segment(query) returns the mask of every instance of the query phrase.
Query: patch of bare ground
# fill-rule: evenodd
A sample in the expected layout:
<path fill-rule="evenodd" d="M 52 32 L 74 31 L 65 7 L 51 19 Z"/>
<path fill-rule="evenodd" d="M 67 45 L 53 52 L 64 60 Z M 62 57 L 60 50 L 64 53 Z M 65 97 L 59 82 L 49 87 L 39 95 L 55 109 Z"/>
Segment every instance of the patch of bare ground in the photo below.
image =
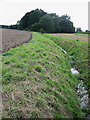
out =
<path fill-rule="evenodd" d="M 28 41 L 32 39 L 32 33 L 27 31 L 23 31 L 8 29 L 0 29 L 0 33 L 2 33 L 2 39 L 0 39 L 0 44 L 1 48 L 0 46 L 0 52 L 6 51 L 10 49 L 11 48 L 17 47 L 18 46 L 24 43 L 30 42 Z"/>
<path fill-rule="evenodd" d="M 78 40 L 86 42 L 88 42 L 88 34 L 53 34 L 53 35 L 62 37 L 66 38 L 75 39 L 73 40 Z"/>

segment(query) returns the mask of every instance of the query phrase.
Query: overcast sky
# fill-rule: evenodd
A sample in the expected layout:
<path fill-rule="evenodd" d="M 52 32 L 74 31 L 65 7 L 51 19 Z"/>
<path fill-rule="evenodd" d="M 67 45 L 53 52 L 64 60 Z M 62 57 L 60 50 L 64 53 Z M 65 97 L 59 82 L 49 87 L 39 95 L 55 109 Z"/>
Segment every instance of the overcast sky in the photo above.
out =
<path fill-rule="evenodd" d="M 30 11 L 35 9 L 38 8 L 44 10 L 46 12 L 51 13 L 55 13 L 59 15 L 60 16 L 65 14 L 69 14 L 67 15 L 71 16 L 71 20 L 74 24 L 75 27 L 81 27 L 81 28 L 84 32 L 87 28 L 88 30 L 88 4 L 89 0 L 0 0 L 0 24 L 7 25 L 16 24 L 18 20 L 19 20 L 24 16 L 26 12 L 30 12 Z"/>

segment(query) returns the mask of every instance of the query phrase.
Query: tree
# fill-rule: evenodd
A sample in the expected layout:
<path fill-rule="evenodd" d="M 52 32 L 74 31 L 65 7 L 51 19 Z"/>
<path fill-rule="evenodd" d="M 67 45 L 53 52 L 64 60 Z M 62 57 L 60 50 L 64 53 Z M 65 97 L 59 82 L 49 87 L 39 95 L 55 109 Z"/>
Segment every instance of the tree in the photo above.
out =
<path fill-rule="evenodd" d="M 36 23 L 31 26 L 31 31 L 39 31 L 41 28 L 39 23 Z"/>
<path fill-rule="evenodd" d="M 48 33 L 55 31 L 54 30 L 54 22 L 51 16 L 47 15 L 45 16 L 44 16 L 40 19 L 39 23 L 41 28 L 47 32 Z"/>
<path fill-rule="evenodd" d="M 71 33 L 75 32 L 75 29 L 72 22 L 70 20 L 70 16 L 66 15 L 64 15 L 60 17 L 54 19 L 55 28 L 55 32 L 64 33 Z"/>
<path fill-rule="evenodd" d="M 17 28 L 22 29 L 28 28 L 28 24 L 29 26 L 28 22 L 30 14 L 29 12 L 25 14 L 26 15 L 22 17 L 20 21 L 19 26 L 19 27 Z"/>
<path fill-rule="evenodd" d="M 31 12 L 27 12 L 16 25 L 18 26 L 14 26 L 14 28 L 17 27 L 17 29 L 22 29 L 26 30 L 39 31 L 41 29 L 42 29 L 48 33 L 52 32 L 61 33 L 71 33 L 75 32 L 75 29 L 73 25 L 73 22 L 70 21 L 70 16 L 66 14 L 67 15 L 63 15 L 60 17 L 55 13 L 53 13 L 49 14 L 40 9 L 37 9 L 33 10 Z"/>
<path fill-rule="evenodd" d="M 38 23 L 42 16 L 46 15 L 46 14 L 43 10 L 39 9 L 41 10 L 38 9 L 34 9 L 36 10 L 32 10 L 31 12 L 27 12 L 25 15 L 25 17 L 24 15 L 20 21 L 20 23 L 19 28 L 22 29 L 28 28 L 31 29 L 31 26 L 36 23 Z"/>
<path fill-rule="evenodd" d="M 16 25 L 20 25 L 20 21 L 18 20 Z"/>
<path fill-rule="evenodd" d="M 81 28 L 79 26 L 77 29 L 76 27 L 76 32 L 82 32 Z"/>
<path fill-rule="evenodd" d="M 70 21 L 70 19 L 71 19 L 69 15 L 65 14 L 67 15 L 63 15 L 60 17 L 64 20 L 66 20 Z"/>
<path fill-rule="evenodd" d="M 54 18 L 58 18 L 59 16 L 55 13 L 52 13 L 47 15 L 51 16 L 54 20 Z"/>

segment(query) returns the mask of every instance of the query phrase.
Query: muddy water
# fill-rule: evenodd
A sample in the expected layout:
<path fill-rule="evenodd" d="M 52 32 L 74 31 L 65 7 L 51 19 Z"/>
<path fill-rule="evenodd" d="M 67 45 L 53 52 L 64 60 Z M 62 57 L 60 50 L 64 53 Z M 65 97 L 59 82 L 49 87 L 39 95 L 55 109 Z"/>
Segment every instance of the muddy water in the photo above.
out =
<path fill-rule="evenodd" d="M 89 102 L 89 97 L 88 92 L 85 88 L 85 86 L 82 79 L 81 81 L 80 79 L 80 81 L 77 87 L 77 93 L 79 97 L 78 98 L 79 102 L 80 101 L 81 110 L 82 109 L 85 107 L 89 108 L 88 107 L 89 104 L 88 100 Z M 71 73 L 75 75 L 78 75 L 79 73 L 75 68 L 71 68 Z M 60 47 L 64 54 L 65 53 L 66 55 L 67 52 L 63 49 Z"/>

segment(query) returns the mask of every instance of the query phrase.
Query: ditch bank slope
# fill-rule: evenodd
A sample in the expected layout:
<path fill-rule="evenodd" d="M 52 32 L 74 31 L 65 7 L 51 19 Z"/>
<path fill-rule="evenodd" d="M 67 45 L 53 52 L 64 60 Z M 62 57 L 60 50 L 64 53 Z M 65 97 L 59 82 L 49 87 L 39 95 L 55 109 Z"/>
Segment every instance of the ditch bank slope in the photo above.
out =
<path fill-rule="evenodd" d="M 78 97 L 76 93 L 76 87 L 78 83 L 78 79 L 72 74 L 70 70 L 71 66 L 68 61 L 68 57 L 63 53 L 61 49 L 56 43 L 49 39 L 38 33 L 34 33 L 34 37 L 33 38 L 29 43 L 25 44 L 22 45 L 16 48 L 12 48 L 8 51 L 3 53 L 2 56 L 2 79 L 3 91 L 2 95 L 3 109 L 3 118 L 55 118 L 83 118 L 85 117 L 85 113 L 80 111 L 82 110 L 81 109 L 78 101 Z"/>
<path fill-rule="evenodd" d="M 73 62 L 70 63 L 72 67 L 74 67 L 78 70 L 80 74 L 80 78 L 84 80 L 84 82 L 86 85 L 87 89 L 89 89 L 89 84 L 88 77 L 89 79 L 88 68 L 89 70 L 88 65 L 88 59 L 89 61 L 88 54 L 88 43 L 77 40 L 69 39 L 70 38 L 65 38 L 57 36 L 49 35 L 51 34 L 48 34 L 44 35 L 44 36 L 55 42 L 58 46 L 62 47 L 66 52 L 67 50 L 67 54 L 69 57 L 70 55 L 69 60 Z"/>
<path fill-rule="evenodd" d="M 77 74 L 79 75 L 75 77 L 78 77 L 79 81 L 78 87 L 76 88 L 77 90 L 79 96 L 80 103 L 82 110 L 83 112 L 83 110 L 86 111 L 87 116 L 89 116 L 90 113 L 89 108 L 90 107 L 89 104 L 89 95 L 90 91 L 89 86 L 90 86 L 89 77 L 89 57 L 88 53 L 89 45 L 88 43 L 77 40 L 70 39 L 61 37 L 55 36 L 49 34 L 45 34 L 47 35 L 43 35 L 53 41 L 58 45 L 59 45 L 62 50 L 65 51 L 65 52 L 67 55 L 72 68 L 73 68 L 73 70 L 81 74 Z M 82 89 L 86 91 L 82 92 Z M 86 107 L 84 107 L 82 109 L 82 105 Z M 78 88 L 79 88 L 79 91 L 78 90 Z M 88 119 L 88 117 L 86 118 Z M 72 69 L 71 70 L 72 72 Z M 78 70 L 75 70 L 76 69 Z M 86 89 L 88 90 L 85 90 Z"/>

